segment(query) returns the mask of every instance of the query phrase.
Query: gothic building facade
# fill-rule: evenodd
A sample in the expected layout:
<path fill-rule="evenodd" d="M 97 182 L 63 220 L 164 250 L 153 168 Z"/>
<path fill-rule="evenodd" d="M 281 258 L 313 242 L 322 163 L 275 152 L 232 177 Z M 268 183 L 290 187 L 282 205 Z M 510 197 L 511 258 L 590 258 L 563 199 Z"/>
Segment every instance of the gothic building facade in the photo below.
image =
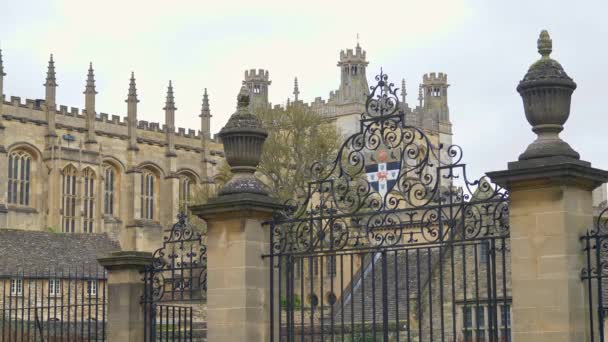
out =
<path fill-rule="evenodd" d="M 223 146 L 210 132 L 210 109 L 207 90 L 203 96 L 199 130 L 175 128 L 176 107 L 171 81 L 168 86 L 164 109 L 165 121 L 163 125 L 138 119 L 138 102 L 135 76 L 131 74 L 126 96 L 126 118 L 99 112 L 95 103 L 97 93 L 93 67 L 89 65 L 84 92 L 85 109 L 69 108 L 56 102 L 57 81 L 53 56 L 49 60 L 43 99 L 23 99 L 19 97 L 5 97 L 3 84 L 5 73 L 0 52 L 0 229 L 47 230 L 64 233 L 106 233 L 119 242 L 123 249 L 154 251 L 162 240 L 162 232 L 173 223 L 180 209 L 190 204 L 196 188 L 214 189 L 214 179 L 223 160 Z M 312 103 L 304 103 L 299 97 L 300 93 L 296 79 L 293 98 L 284 108 L 297 103 L 308 107 L 336 125 L 344 135 L 355 132 L 369 92 L 366 53 L 357 43 L 356 48 L 341 51 L 337 65 L 340 71 L 339 89 L 331 92 L 327 101 L 317 97 Z M 447 102 L 447 75 L 431 73 L 424 76 L 419 88 L 418 104 L 413 108 L 406 103 L 405 80 L 402 85 L 402 108 L 409 122 L 424 129 L 436 143 L 451 144 L 452 133 Z M 268 99 L 271 82 L 268 70 L 253 70 L 245 71 L 243 83 L 250 89 L 253 110 L 274 108 Z"/>
<path fill-rule="evenodd" d="M 54 61 L 51 55 L 46 78 L 44 99 L 0 98 L 0 228 L 31 230 L 47 230 L 66 233 L 107 233 L 121 244 L 122 249 L 155 250 L 162 240 L 162 231 L 174 221 L 179 210 L 190 203 L 195 187 L 212 183 L 212 176 L 223 154 L 221 144 L 211 138 L 209 100 L 205 89 L 200 117 L 201 125 L 199 132 L 175 127 L 176 107 L 171 83 L 169 83 L 164 109 L 165 125 L 138 120 L 137 107 L 138 103 L 135 78 L 132 73 L 125 102 L 127 114 L 125 118 L 98 112 L 95 103 L 96 91 L 93 67 L 89 67 L 84 91 L 85 109 L 71 108 L 56 103 L 57 84 Z M 0 57 L 0 94 L 3 94 L 4 69 Z"/>

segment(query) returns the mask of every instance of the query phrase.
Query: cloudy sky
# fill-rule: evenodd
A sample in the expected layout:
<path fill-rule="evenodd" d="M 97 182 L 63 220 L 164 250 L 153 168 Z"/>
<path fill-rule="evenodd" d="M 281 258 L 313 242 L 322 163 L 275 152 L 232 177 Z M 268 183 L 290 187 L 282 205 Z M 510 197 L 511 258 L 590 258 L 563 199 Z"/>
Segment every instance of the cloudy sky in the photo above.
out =
<path fill-rule="evenodd" d="M 235 100 L 245 68 L 264 68 L 270 71 L 272 82 L 270 96 L 272 103 L 284 103 L 291 94 L 294 75 L 300 79 L 301 97 L 308 102 L 318 96 L 327 98 L 329 91 L 338 87 L 339 75 L 336 63 L 340 49 L 354 47 L 357 33 L 370 61 L 369 80 L 382 66 L 397 85 L 402 77 L 407 79 L 410 105 L 416 103 L 417 86 L 425 72 L 446 71 L 450 82 L 449 101 L 456 143 L 463 147 L 470 176 L 477 176 L 486 171 L 502 169 L 522 152 L 534 136 L 525 120 L 520 98 L 514 89 L 530 64 L 537 59 L 536 40 L 541 29 L 548 29 L 553 39 L 554 55 L 579 85 L 574 95 L 571 117 L 562 136 L 587 160 L 601 168 L 608 169 L 608 113 L 605 109 L 608 51 L 608 25 L 605 18 L 608 7 L 607 1 L 517 0 L 502 1 L 486 0 L 389 0 L 373 2 L 310 0 L 296 2 L 285 0 L 231 0 L 219 1 L 197 0 L 152 1 L 116 0 L 93 1 L 73 0 L 20 0 L 3 4 L 0 9 L 0 46 L 3 50 L 6 72 L 5 95 L 41 99 L 48 55 L 54 53 L 58 76 L 58 104 L 84 108 L 83 90 L 88 63 L 93 61 L 97 82 L 97 111 L 124 116 L 129 73 L 135 71 L 140 100 L 139 119 L 162 122 L 167 81 L 173 80 L 176 94 L 178 127 L 198 128 L 200 105 L 203 89 L 208 88 L 212 106 L 212 132 L 218 132 L 234 109 Z"/>

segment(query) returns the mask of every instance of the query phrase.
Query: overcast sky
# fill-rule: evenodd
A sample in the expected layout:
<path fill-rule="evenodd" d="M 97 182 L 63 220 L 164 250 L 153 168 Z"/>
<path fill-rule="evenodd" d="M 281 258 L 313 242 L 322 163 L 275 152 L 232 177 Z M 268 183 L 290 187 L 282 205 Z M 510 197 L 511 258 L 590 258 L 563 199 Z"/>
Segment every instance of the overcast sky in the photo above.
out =
<path fill-rule="evenodd" d="M 308 102 L 318 96 L 326 97 L 339 86 L 339 71 L 336 64 L 340 50 L 354 47 L 357 33 L 370 61 L 368 80 L 382 67 L 398 86 L 402 77 L 407 79 L 408 103 L 415 106 L 418 84 L 425 72 L 440 71 L 448 73 L 451 120 L 454 125 L 454 142 L 463 147 L 470 179 L 489 171 L 503 169 L 522 152 L 534 137 L 524 116 L 521 100 L 515 89 L 530 64 L 537 60 L 536 40 L 541 29 L 548 29 L 553 40 L 553 55 L 579 85 L 573 96 L 571 116 L 562 137 L 596 167 L 608 169 L 606 91 L 608 48 L 607 1 L 509 0 L 454 0 L 340 1 L 310 0 L 293 2 L 285 0 L 163 1 L 106 0 L 102 1 L 66 0 L 19 0 L 0 5 L 0 41 L 5 63 L 5 95 L 32 98 L 44 98 L 43 86 L 49 53 L 55 54 L 58 82 L 58 104 L 84 108 L 84 83 L 89 60 L 93 62 L 97 83 L 97 112 L 125 116 L 129 72 L 135 71 L 139 96 L 139 119 L 164 122 L 163 106 L 168 81 L 173 79 L 177 106 L 177 126 L 198 129 L 201 99 L 204 87 L 208 88 L 212 109 L 212 132 L 218 132 L 233 111 L 244 70 L 251 68 L 268 68 L 272 80 L 270 101 L 283 104 L 292 92 L 294 75 L 300 80 L 301 98 Z"/>

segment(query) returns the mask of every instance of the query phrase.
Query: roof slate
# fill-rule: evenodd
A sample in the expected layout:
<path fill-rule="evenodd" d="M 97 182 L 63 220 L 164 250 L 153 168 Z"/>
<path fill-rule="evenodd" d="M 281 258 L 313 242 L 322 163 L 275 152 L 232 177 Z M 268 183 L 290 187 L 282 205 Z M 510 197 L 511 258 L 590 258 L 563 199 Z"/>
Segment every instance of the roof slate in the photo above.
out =
<path fill-rule="evenodd" d="M 104 270 L 97 262 L 98 257 L 120 250 L 119 243 L 110 239 L 107 234 L 81 233 L 56 233 L 41 231 L 32 231 L 9 229 L 0 229 L 0 277 L 19 274 L 32 275 L 37 273 L 40 277 L 50 272 L 61 273 L 76 272 L 80 275 L 88 275 L 103 274 Z"/>

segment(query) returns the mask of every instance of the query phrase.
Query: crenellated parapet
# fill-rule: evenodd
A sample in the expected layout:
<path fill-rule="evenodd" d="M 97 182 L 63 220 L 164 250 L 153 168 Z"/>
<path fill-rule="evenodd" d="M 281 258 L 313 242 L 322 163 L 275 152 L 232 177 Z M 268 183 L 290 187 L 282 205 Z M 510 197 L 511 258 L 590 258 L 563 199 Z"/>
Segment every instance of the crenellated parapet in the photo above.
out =
<path fill-rule="evenodd" d="M 363 63 L 367 65 L 366 56 L 366 51 L 362 49 L 361 49 L 359 45 L 357 45 L 357 46 L 354 50 L 352 49 L 341 50 L 340 55 L 340 62 L 338 63 Z"/>
<path fill-rule="evenodd" d="M 251 69 L 245 71 L 244 79 L 246 82 L 253 81 L 259 81 L 268 82 L 269 85 L 271 82 L 269 78 L 269 72 L 268 70 L 260 69 Z"/>
<path fill-rule="evenodd" d="M 423 84 L 426 85 L 438 85 L 442 84 L 447 85 L 447 74 L 440 72 L 438 73 L 432 72 L 423 75 Z"/>
<path fill-rule="evenodd" d="M 42 99 L 36 99 L 22 98 L 18 96 L 11 96 L 9 101 L 4 101 L 3 115 L 9 118 L 19 120 L 23 122 L 35 122 L 38 124 L 44 123 L 44 109 L 45 101 Z M 80 108 L 63 105 L 58 105 L 55 111 L 58 126 L 70 129 L 81 129 L 86 127 L 86 111 Z M 101 112 L 96 115 L 95 121 L 104 125 L 96 128 L 97 131 L 111 135 L 112 132 L 122 132 L 128 124 L 128 118 Z M 144 120 L 137 120 L 137 130 L 147 132 L 163 134 L 166 133 L 166 125 L 156 122 L 151 122 Z M 186 139 L 191 139 L 192 145 L 200 145 L 201 131 L 189 128 L 177 127 L 175 133 L 176 136 Z M 71 125 L 66 125 L 66 119 L 68 119 Z M 210 141 L 216 142 L 216 138 L 211 138 Z"/>

